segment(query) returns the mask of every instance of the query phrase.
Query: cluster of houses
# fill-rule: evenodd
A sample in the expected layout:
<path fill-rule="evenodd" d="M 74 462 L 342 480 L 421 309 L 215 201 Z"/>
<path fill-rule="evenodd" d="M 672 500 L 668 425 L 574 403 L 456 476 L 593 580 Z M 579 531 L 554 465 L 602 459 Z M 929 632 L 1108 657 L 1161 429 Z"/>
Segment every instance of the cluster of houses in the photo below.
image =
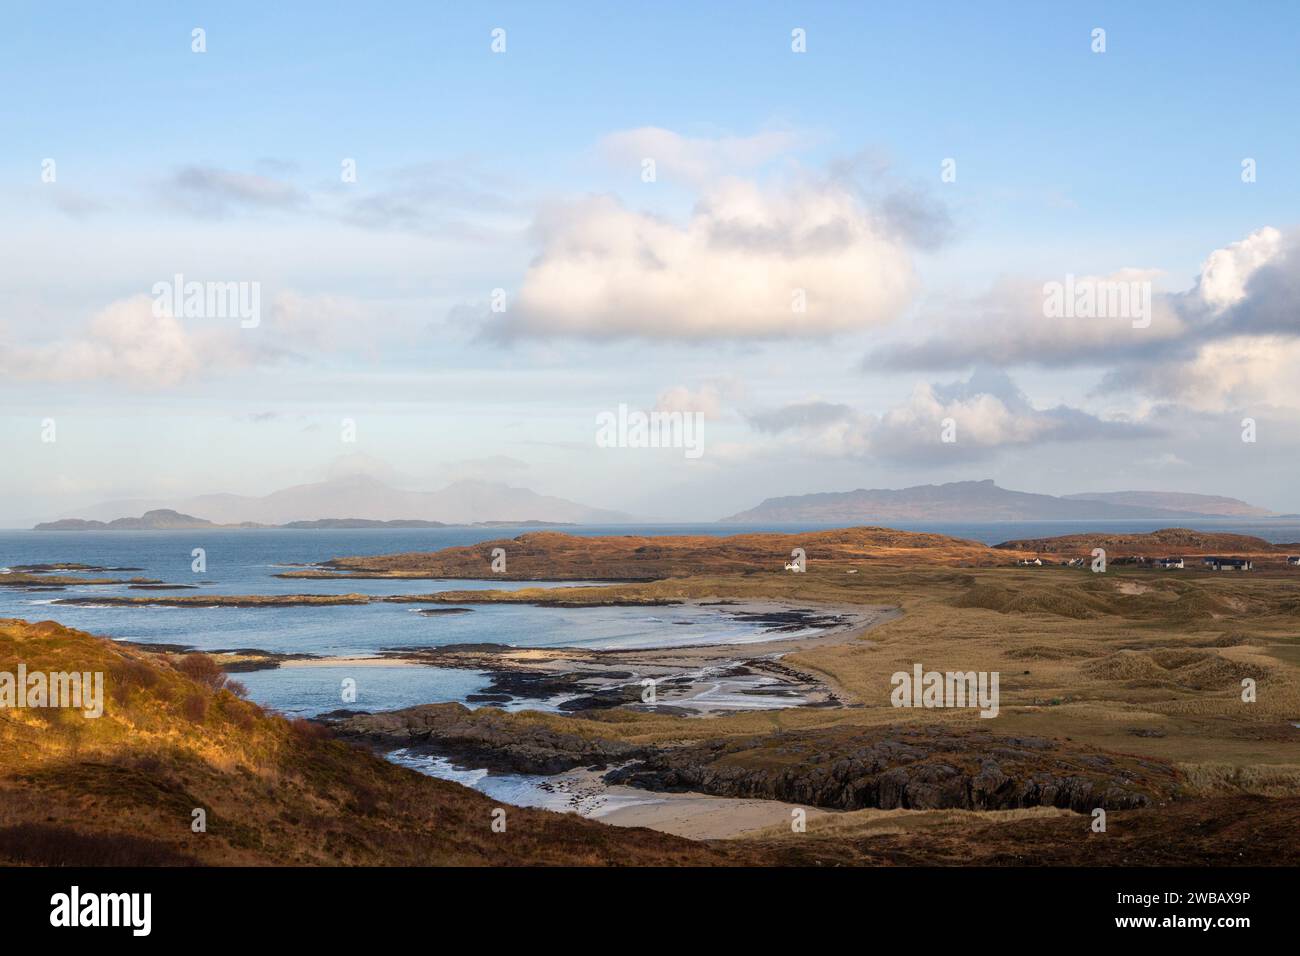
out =
<path fill-rule="evenodd" d="M 1158 559 L 1153 559 L 1143 556 L 1121 556 L 1114 559 L 1109 563 L 1116 565 L 1138 565 L 1145 566 L 1152 565 L 1167 569 L 1181 569 L 1185 567 L 1185 560 L 1181 557 L 1170 557 Z M 1091 565 L 1091 559 L 1087 557 L 1076 557 L 1058 562 L 1060 566 L 1071 567 L 1086 567 Z M 1016 563 L 1020 566 L 1043 566 L 1045 562 L 1039 557 L 1025 559 L 1018 559 Z"/>
<path fill-rule="evenodd" d="M 1144 556 L 1120 556 L 1109 562 L 1114 565 L 1127 565 L 1152 566 L 1167 570 L 1176 569 L 1183 569 L 1187 566 L 1184 557 L 1151 558 Z M 1202 559 L 1202 564 L 1205 569 L 1213 571 L 1253 571 L 1253 561 L 1247 558 L 1216 556 L 1207 556 Z M 1060 565 L 1070 567 L 1087 567 L 1091 562 L 1085 556 L 1059 561 Z M 1043 566 L 1045 562 L 1039 557 L 1018 559 L 1017 566 Z M 1287 556 L 1287 566 L 1300 567 L 1300 556 Z"/>

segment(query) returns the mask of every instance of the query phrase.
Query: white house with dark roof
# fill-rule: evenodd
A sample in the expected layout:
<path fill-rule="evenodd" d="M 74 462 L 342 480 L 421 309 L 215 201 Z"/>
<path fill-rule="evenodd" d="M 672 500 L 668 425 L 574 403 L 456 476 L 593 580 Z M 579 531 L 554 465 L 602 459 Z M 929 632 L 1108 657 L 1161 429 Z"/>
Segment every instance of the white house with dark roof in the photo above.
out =
<path fill-rule="evenodd" d="M 1253 563 L 1250 559 L 1242 558 L 1213 556 L 1204 558 L 1204 563 L 1210 570 L 1217 571 L 1227 570 L 1236 571 L 1247 571 L 1253 569 Z"/>

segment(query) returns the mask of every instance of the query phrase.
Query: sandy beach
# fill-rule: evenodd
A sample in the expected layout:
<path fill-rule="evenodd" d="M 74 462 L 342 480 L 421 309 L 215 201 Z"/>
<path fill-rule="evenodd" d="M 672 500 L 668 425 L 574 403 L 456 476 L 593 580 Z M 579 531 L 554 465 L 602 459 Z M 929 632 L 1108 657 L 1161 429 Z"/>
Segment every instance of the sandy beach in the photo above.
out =
<path fill-rule="evenodd" d="M 603 813 L 591 814 L 592 818 L 613 826 L 644 827 L 696 840 L 732 838 L 779 825 L 790 829 L 795 809 L 804 809 L 807 822 L 833 813 L 812 807 L 801 808 L 780 801 L 716 797 L 694 793 L 658 794 L 654 802 L 622 807 Z"/>

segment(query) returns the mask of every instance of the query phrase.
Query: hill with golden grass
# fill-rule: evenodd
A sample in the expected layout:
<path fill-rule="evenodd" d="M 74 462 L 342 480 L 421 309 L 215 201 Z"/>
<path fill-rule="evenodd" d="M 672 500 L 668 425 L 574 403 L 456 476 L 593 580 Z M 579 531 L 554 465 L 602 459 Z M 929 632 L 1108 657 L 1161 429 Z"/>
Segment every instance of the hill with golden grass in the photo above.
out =
<path fill-rule="evenodd" d="M 1006 563 L 1007 555 L 978 542 L 941 535 L 872 527 L 861 527 L 795 534 L 759 533 L 728 536 L 583 536 L 545 531 L 430 552 L 338 558 L 322 563 L 337 577 L 498 578 L 522 580 L 649 580 L 707 574 L 780 573 L 795 547 L 805 549 L 808 566 L 864 566 L 885 564 L 984 565 Z M 505 550 L 506 572 L 492 572 L 492 552 L 498 548 Z M 288 572 L 281 577 L 321 577 L 320 571 Z"/>
<path fill-rule="evenodd" d="M 1297 553 L 1297 545 L 1275 545 L 1259 537 L 1234 533 L 1208 532 L 1185 528 L 1167 528 L 1147 533 L 1089 533 L 1052 537 L 1012 540 L 994 546 L 1000 550 L 1072 557 L 1087 557 L 1095 547 L 1105 549 L 1109 558 L 1178 556 L 1188 558 L 1214 555 L 1248 557 L 1270 563 L 1285 564 L 1285 555 Z"/>
<path fill-rule="evenodd" d="M 241 698 L 241 691 L 203 655 L 151 655 L 50 622 L 0 621 L 0 672 L 17 673 L 21 661 L 29 672 L 103 672 L 104 715 L 96 719 L 68 709 L 0 709 L 0 864 L 19 865 L 681 865 L 737 861 L 742 856 L 652 831 L 611 828 L 572 815 L 509 807 L 504 834 L 491 829 L 495 802 L 474 790 L 406 770 L 332 737 L 317 725 L 278 717 Z M 206 811 L 206 832 L 192 832 L 193 810 Z"/>

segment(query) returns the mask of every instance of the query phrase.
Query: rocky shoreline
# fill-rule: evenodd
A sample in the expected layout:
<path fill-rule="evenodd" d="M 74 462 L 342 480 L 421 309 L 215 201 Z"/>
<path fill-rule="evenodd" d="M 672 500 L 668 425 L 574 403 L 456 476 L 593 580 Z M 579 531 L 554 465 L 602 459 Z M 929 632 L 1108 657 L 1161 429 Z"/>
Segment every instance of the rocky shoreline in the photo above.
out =
<path fill-rule="evenodd" d="M 649 750 L 616 741 L 587 737 L 509 719 L 509 715 L 488 709 L 472 710 L 456 703 L 422 705 L 397 711 L 371 714 L 322 715 L 339 736 L 358 740 L 383 753 L 397 749 L 421 750 L 451 759 L 465 766 L 512 773 L 552 775 L 579 767 L 601 768 L 649 755 Z"/>
<path fill-rule="evenodd" d="M 187 644 L 139 642 L 123 639 L 114 639 L 114 643 L 129 647 L 146 654 L 165 654 L 182 655 L 201 652 L 214 659 L 218 666 L 227 673 L 241 673 L 275 669 L 286 663 L 317 661 L 325 660 L 318 655 L 299 652 L 295 653 L 273 652 L 257 648 L 201 649 Z"/>
<path fill-rule="evenodd" d="M 782 655 L 842 641 L 897 613 L 889 608 L 808 608 L 761 601 L 697 601 L 700 606 L 725 607 L 725 613 L 756 627 L 757 640 L 743 643 L 683 645 L 643 649 L 525 648 L 496 643 L 390 646 L 372 657 L 329 658 L 313 654 L 272 652 L 252 647 L 207 651 L 225 671 L 240 672 L 274 669 L 282 666 L 385 665 L 424 666 L 482 672 L 488 679 L 488 686 L 467 697 L 468 702 L 493 707 L 544 704 L 566 713 L 622 707 L 683 716 L 703 716 L 768 707 L 838 707 L 846 702 L 817 675 L 780 662 Z M 333 606 L 385 601 L 422 604 L 428 597 L 347 595 L 301 595 L 72 598 L 54 603 L 125 606 L 238 607 Z M 418 614 L 432 617 L 472 613 L 474 608 L 451 605 L 415 609 Z M 197 647 L 137 644 L 145 652 L 192 653 Z M 653 692 L 647 698 L 646 681 L 653 681 Z"/>
<path fill-rule="evenodd" d="M 762 801 L 835 811 L 868 809 L 1001 810 L 1041 807 L 1077 811 L 1144 808 L 1174 800 L 1180 784 L 1177 772 L 1167 763 L 1041 737 L 1001 735 L 939 726 L 877 728 L 831 727 L 681 744 L 635 743 L 591 732 L 592 727 L 557 715 L 540 722 L 487 705 L 474 710 L 459 704 L 434 704 L 375 714 L 339 712 L 322 717 L 339 735 L 384 753 L 400 751 L 446 758 L 456 767 L 550 778 L 578 774 L 595 789 L 667 796 L 684 794 L 738 801 Z M 434 649 L 394 648 L 394 658 L 484 671 L 493 677 L 482 703 L 502 704 L 524 698 L 570 695 L 560 714 L 618 707 L 673 715 L 704 716 L 690 696 L 701 671 L 713 671 L 711 680 L 769 678 L 764 694 L 792 693 L 803 706 L 844 706 L 818 679 L 780 660 L 789 651 L 846 640 L 898 613 L 882 608 L 848 623 L 836 611 L 782 608 L 735 602 L 737 613 L 763 615 L 774 629 L 804 630 L 809 615 L 817 616 L 827 633 L 803 638 L 777 638 L 763 644 L 610 651 L 563 648 L 512 648 L 494 644 L 453 645 Z M 656 674 L 657 703 L 642 701 L 640 679 Z M 824 696 L 812 701 L 814 684 Z"/>
<path fill-rule="evenodd" d="M 0 575 L 0 587 L 38 591 L 64 590 L 70 586 L 125 586 L 136 588 L 159 586 L 166 586 L 164 582 L 155 579 L 141 578 L 120 579 L 114 578 L 82 578 L 65 575 L 40 572 L 24 573 L 13 572 Z M 59 603 L 85 603 L 101 599 L 69 599 Z"/>
<path fill-rule="evenodd" d="M 789 607 L 759 602 L 729 602 L 727 613 L 760 627 L 763 634 L 802 635 L 740 644 L 711 644 L 626 650 L 574 648 L 520 648 L 494 643 L 458 644 L 429 647 L 400 646 L 385 649 L 380 660 L 483 672 L 489 679 L 488 687 L 468 698 L 469 702 L 496 706 L 527 701 L 559 700 L 555 708 L 566 713 L 622 707 L 688 716 L 749 709 L 759 706 L 841 707 L 845 702 L 819 676 L 781 662 L 780 657 L 792 651 L 846 639 L 862 627 L 887 618 L 891 612 L 880 609 L 846 611 Z M 645 681 L 653 681 L 653 694 L 648 696 Z"/>
<path fill-rule="evenodd" d="M 553 776 L 580 768 L 599 773 L 602 784 L 665 794 L 692 792 L 718 797 L 769 800 L 828 810 L 1003 810 L 1050 806 L 1080 812 L 1147 808 L 1175 799 L 1181 783 L 1177 771 L 1165 762 L 1113 753 L 1042 737 L 1000 735 L 945 727 L 830 728 L 726 739 L 677 746 L 639 745 L 512 719 L 512 715 L 453 704 L 436 704 L 379 714 L 340 713 L 328 721 L 338 735 L 386 753 L 399 749 L 443 756 L 464 767 L 483 768 L 491 772 Z"/>
<path fill-rule="evenodd" d="M 468 603 L 491 604 L 525 604 L 541 607 L 577 608 L 610 607 L 658 607 L 679 606 L 687 602 L 678 599 L 628 598 L 586 600 L 539 596 L 535 594 L 512 595 L 508 592 L 458 592 L 408 595 L 369 595 L 357 593 L 337 594 L 214 595 L 166 597 L 127 597 L 113 596 L 64 598 L 53 603 L 72 606 L 122 606 L 198 607 L 275 608 L 312 606 L 363 605 L 374 603 L 417 604 Z M 171 585 L 146 579 L 116 580 L 57 580 L 52 583 L 90 585 L 128 584 L 131 589 L 168 590 L 191 589 L 195 585 Z M 472 608 L 424 608 L 419 613 L 429 615 L 470 612 Z M 31 581 L 16 580 L 8 583 L 12 587 L 30 587 Z M 0 576 L 0 586 L 7 583 Z"/>

